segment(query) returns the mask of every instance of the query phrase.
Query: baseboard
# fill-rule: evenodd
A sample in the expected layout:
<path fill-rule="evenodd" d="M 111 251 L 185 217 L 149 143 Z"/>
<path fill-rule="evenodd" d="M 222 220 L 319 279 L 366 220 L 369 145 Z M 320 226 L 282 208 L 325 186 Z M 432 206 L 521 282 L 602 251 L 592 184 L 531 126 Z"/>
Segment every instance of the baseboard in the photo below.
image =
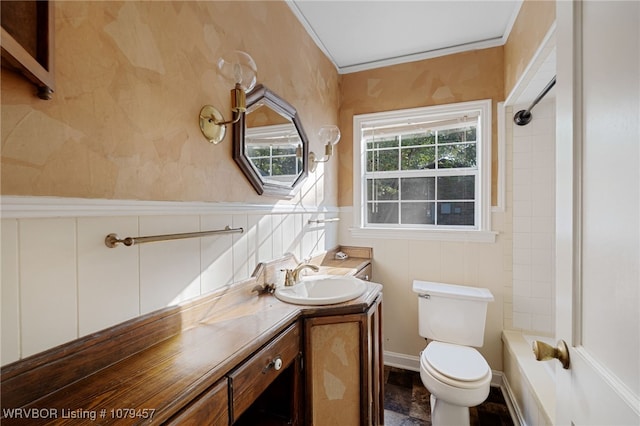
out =
<path fill-rule="evenodd" d="M 419 357 L 388 351 L 384 351 L 384 364 L 391 367 L 400 368 L 406 370 L 420 372 L 420 361 Z M 502 371 L 492 370 L 492 375 L 491 386 L 498 387 L 502 387 L 504 382 L 504 376 Z"/>
<path fill-rule="evenodd" d="M 501 371 L 493 370 L 492 371 L 492 375 L 491 386 L 496 387 L 502 387 L 503 383 L 503 379 L 504 375 Z"/>
<path fill-rule="evenodd" d="M 400 368 L 406 370 L 420 372 L 420 364 L 419 357 L 398 353 L 388 351 L 384 351 L 383 357 L 385 365 L 392 367 Z"/>
<path fill-rule="evenodd" d="M 512 390 L 507 378 L 503 374 L 502 380 L 502 384 L 501 388 L 503 392 L 503 395 L 512 419 L 514 423 L 514 426 L 527 426 L 521 411 L 519 407 L 515 401 L 515 397 Z"/>

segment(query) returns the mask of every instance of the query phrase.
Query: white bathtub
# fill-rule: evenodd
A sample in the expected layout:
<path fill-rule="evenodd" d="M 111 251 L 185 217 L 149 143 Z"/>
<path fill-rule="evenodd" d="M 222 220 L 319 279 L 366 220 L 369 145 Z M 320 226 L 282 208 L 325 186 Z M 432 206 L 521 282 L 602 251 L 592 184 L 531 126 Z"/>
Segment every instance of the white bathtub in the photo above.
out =
<path fill-rule="evenodd" d="M 532 340 L 540 340 L 555 346 L 555 339 L 548 337 L 529 335 L 518 331 L 506 330 L 502 333 L 503 349 L 504 386 L 514 405 L 514 409 L 519 420 L 524 425 L 532 426 L 545 425 L 553 425 L 555 417 L 555 370 L 557 361 L 536 361 L 532 349 Z"/>

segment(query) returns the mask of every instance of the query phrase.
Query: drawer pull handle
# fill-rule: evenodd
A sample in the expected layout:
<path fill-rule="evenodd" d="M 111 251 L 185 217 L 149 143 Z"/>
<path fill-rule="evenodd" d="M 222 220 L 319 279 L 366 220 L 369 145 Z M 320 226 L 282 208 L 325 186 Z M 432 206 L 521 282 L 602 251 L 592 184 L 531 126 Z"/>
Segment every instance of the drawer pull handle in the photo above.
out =
<path fill-rule="evenodd" d="M 262 375 L 267 373 L 269 369 L 273 368 L 274 370 L 278 371 L 282 368 L 283 364 L 282 360 L 280 356 L 278 356 L 275 358 L 266 365 L 262 371 Z"/>

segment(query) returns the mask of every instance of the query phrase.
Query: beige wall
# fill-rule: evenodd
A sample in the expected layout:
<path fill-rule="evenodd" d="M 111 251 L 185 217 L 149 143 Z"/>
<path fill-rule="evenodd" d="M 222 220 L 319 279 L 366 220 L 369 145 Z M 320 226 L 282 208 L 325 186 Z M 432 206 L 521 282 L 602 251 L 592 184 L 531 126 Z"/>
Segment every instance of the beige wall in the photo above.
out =
<path fill-rule="evenodd" d="M 497 146 L 496 103 L 504 99 L 503 86 L 503 47 L 492 48 L 467 52 L 344 75 L 342 79 L 342 97 L 340 111 L 340 126 L 342 133 L 342 140 L 339 145 L 339 176 L 340 182 L 339 205 L 348 206 L 353 204 L 352 172 L 353 162 L 353 116 L 359 114 L 485 99 L 493 99 L 493 149 L 492 170 L 493 204 L 495 205 L 497 170 Z"/>
<path fill-rule="evenodd" d="M 374 247 L 374 280 L 384 285 L 384 346 L 387 362 L 396 356 L 395 362 L 410 366 L 424 347 L 424 340 L 418 334 L 417 296 L 412 290 L 413 279 L 486 287 L 497 297 L 489 308 L 485 346 L 481 351 L 494 370 L 502 368 L 500 334 L 503 324 L 503 293 L 509 271 L 503 259 L 511 250 L 509 224 L 504 223 L 504 213 L 492 213 L 493 229 L 502 233 L 496 243 L 484 243 L 404 240 L 352 237 L 349 228 L 353 224 L 352 209 L 345 207 L 353 205 L 353 116 L 358 114 L 485 99 L 493 100 L 493 194 L 497 193 L 497 121 L 496 104 L 504 99 L 503 47 L 496 47 L 343 75 L 341 92 L 340 125 L 343 134 L 339 147 L 339 177 L 340 183 L 339 204 L 342 208 L 339 236 L 341 243 Z"/>
<path fill-rule="evenodd" d="M 21 77 L 2 69 L 2 171 L 1 194 L 6 195 L 37 195 L 110 199 L 209 201 L 276 202 L 258 196 L 243 176 L 231 158 L 231 129 L 222 145 L 212 146 L 201 136 L 197 115 L 204 104 L 212 104 L 229 116 L 229 91 L 232 86 L 216 73 L 215 62 L 228 50 L 244 50 L 252 55 L 258 66 L 258 81 L 289 101 L 297 109 L 315 152 L 323 149 L 315 136 L 320 125 L 337 123 L 339 94 L 338 75 L 332 64 L 317 47 L 284 2 L 83 2 L 55 2 L 56 29 L 55 56 L 56 91 L 51 101 L 42 101 L 33 95 L 34 87 Z M 325 180 L 322 200 L 305 200 L 305 204 L 334 203 L 337 198 L 336 172 L 329 164 L 318 178 Z M 300 194 L 309 193 L 309 185 Z"/>
<path fill-rule="evenodd" d="M 495 243 L 485 243 L 465 241 L 443 241 L 408 239 L 354 238 L 349 230 L 353 223 L 352 209 L 342 209 L 339 234 L 341 244 L 373 247 L 373 281 L 383 284 L 383 313 L 385 361 L 392 360 L 406 366 L 416 368 L 419 354 L 425 347 L 425 340 L 418 334 L 418 295 L 412 291 L 413 279 L 488 288 L 496 298 L 488 307 L 484 346 L 480 351 L 493 370 L 502 371 L 501 334 L 506 314 L 511 315 L 510 299 L 511 253 L 512 244 L 510 216 L 502 212 L 492 212 L 492 230 L 500 232 Z"/>
<path fill-rule="evenodd" d="M 106 2 L 55 2 L 56 26 L 56 90 L 52 101 L 43 101 L 34 96 L 34 87 L 20 76 L 2 68 L 1 77 L 1 168 L 2 220 L 0 365 L 2 365 L 104 328 L 247 278 L 258 262 L 270 260 L 290 251 L 300 259 L 337 246 L 337 224 L 311 225 L 307 222 L 337 211 L 337 163 L 324 163 L 305 181 L 296 197 L 289 202 L 258 196 L 232 160 L 231 130 L 222 145 L 211 146 L 200 133 L 197 116 L 203 104 L 212 104 L 228 114 L 230 85 L 217 74 L 214 62 L 227 50 L 241 49 L 252 54 L 258 66 L 258 80 L 296 107 L 315 153 L 324 149 L 315 136 L 321 124 L 338 124 L 339 77 L 333 66 L 315 45 L 284 2 Z M 109 249 L 104 246 L 104 237 L 111 232 L 124 237 L 222 229 L 227 226 L 244 228 L 244 233 Z"/>
<path fill-rule="evenodd" d="M 497 118 L 496 103 L 504 100 L 526 68 L 555 18 L 555 2 L 525 0 L 507 46 L 468 52 L 346 75 L 342 78 L 342 97 L 340 111 L 340 123 L 343 139 L 339 146 L 340 206 L 351 206 L 353 202 L 352 184 L 353 144 L 352 116 L 357 114 L 481 99 L 493 99 L 492 190 L 492 204 L 496 206 L 497 184 Z M 503 211 L 492 211 L 492 229 L 500 233 L 495 243 L 482 243 L 443 241 L 394 240 L 370 238 L 354 238 L 348 230 L 353 223 L 352 208 L 343 208 L 339 234 L 341 243 L 371 246 L 374 250 L 374 279 L 384 285 L 384 307 L 385 349 L 387 357 L 408 366 L 424 347 L 424 341 L 417 333 L 418 316 L 416 295 L 412 290 L 412 280 L 417 279 L 490 288 L 496 300 L 489 305 L 484 346 L 481 351 L 493 369 L 502 370 L 501 332 L 504 327 L 513 323 L 513 265 L 512 206 L 509 198 Z M 511 161 L 507 160 L 505 191 L 512 191 Z M 511 158 L 511 143 L 507 141 L 507 159 Z"/>
<path fill-rule="evenodd" d="M 508 96 L 532 59 L 550 27 L 555 21 L 555 0 L 524 0 L 517 18 L 513 26 L 507 42 L 504 47 L 504 94 Z"/>
<path fill-rule="evenodd" d="M 17 75 L 2 70 L 2 149 L 1 194 L 112 199 L 218 201 L 267 204 L 277 200 L 257 196 L 232 160 L 229 135 L 223 144 L 211 147 L 201 136 L 196 117 L 202 105 L 210 103 L 224 110 L 229 103 L 229 86 L 215 71 L 215 60 L 229 48 L 249 51 L 259 66 L 259 81 L 291 102 L 298 110 L 315 152 L 323 152 L 314 134 L 321 124 L 339 123 L 342 133 L 336 160 L 319 166 L 289 205 L 344 206 L 338 231 L 307 227 L 310 214 L 304 209 L 278 215 L 257 213 L 248 208 L 229 216 L 226 212 L 212 214 L 197 212 L 178 219 L 164 213 L 158 223 L 137 217 L 136 209 L 117 219 L 74 217 L 60 222 L 47 217 L 32 223 L 31 219 L 2 219 L 3 350 L 12 348 L 9 361 L 145 312 L 143 291 L 180 293 L 198 286 L 201 292 L 232 280 L 245 278 L 255 263 L 291 251 L 301 258 L 337 243 L 374 247 L 374 278 L 385 285 L 385 350 L 415 357 L 425 344 L 417 332 L 417 298 L 410 288 L 413 278 L 488 287 L 496 297 L 489 310 L 484 354 L 494 369 L 502 369 L 500 334 L 505 316 L 511 321 L 512 230 L 511 206 L 504 212 L 492 212 L 493 229 L 500 232 L 496 243 L 382 240 L 353 238 L 350 233 L 352 196 L 352 116 L 356 114 L 480 99 L 494 100 L 493 194 L 496 188 L 496 103 L 505 99 L 540 43 L 529 35 L 536 30 L 540 41 L 549 25 L 537 26 L 538 14 L 529 12 L 549 5 L 526 0 L 508 45 L 340 76 L 313 43 L 283 2 L 56 2 L 56 33 L 57 90 L 52 101 L 41 101 L 33 95 L 33 86 Z M 104 249 L 101 239 L 109 231 L 131 236 L 146 232 L 191 232 L 215 225 L 240 224 L 251 231 L 243 239 L 229 238 L 213 249 L 204 242 L 179 253 L 193 273 L 183 285 L 172 279 L 157 285 L 157 276 L 168 276 L 177 266 L 140 248 L 129 266 L 133 273 L 117 279 L 127 283 L 121 290 L 109 288 L 104 275 L 130 251 Z M 44 297 L 61 299 L 69 293 L 69 320 L 52 332 L 50 323 L 40 322 L 45 304 L 53 317 L 57 311 Z M 67 268 L 46 269 L 42 261 L 62 254 L 57 243 L 46 236 L 58 233 L 68 239 Z M 94 321 L 96 306 L 115 307 L 130 294 L 140 298 L 117 318 L 110 313 Z M 41 346 L 20 349 L 26 335 Z M 43 242 L 48 249 L 31 255 L 30 247 L 41 247 Z M 42 345 L 41 336 L 53 334 L 55 339 Z M 155 272 L 146 277 L 131 279 L 152 268 Z M 87 246 L 75 244 L 87 234 Z M 148 250 L 173 250 L 163 245 Z M 30 254 L 29 262 L 16 257 Z"/>

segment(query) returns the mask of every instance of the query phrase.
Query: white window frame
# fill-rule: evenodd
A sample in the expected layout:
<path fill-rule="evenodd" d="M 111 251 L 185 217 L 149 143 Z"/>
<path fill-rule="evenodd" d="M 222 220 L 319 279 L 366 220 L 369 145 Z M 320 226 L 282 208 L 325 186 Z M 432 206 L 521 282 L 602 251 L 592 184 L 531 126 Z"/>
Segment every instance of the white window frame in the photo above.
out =
<path fill-rule="evenodd" d="M 354 223 L 350 231 L 354 237 L 459 241 L 494 242 L 497 234 L 491 230 L 491 181 L 492 101 L 483 100 L 374 113 L 353 115 L 353 213 Z M 363 143 L 362 128 L 367 127 L 374 123 L 399 121 L 404 119 L 412 121 L 439 119 L 444 120 L 472 114 L 479 117 L 479 124 L 476 132 L 479 137 L 476 143 L 477 154 L 478 180 L 476 184 L 476 218 L 474 227 L 453 227 L 436 226 L 427 228 L 419 226 L 377 224 L 366 226 L 365 221 L 367 210 L 365 189 L 366 153 L 366 143 Z"/>
<path fill-rule="evenodd" d="M 287 140 L 286 144 L 290 144 L 293 146 L 301 146 L 302 143 L 295 127 L 292 123 L 284 124 L 264 126 L 254 127 L 246 129 L 245 134 L 246 140 L 250 142 L 251 139 L 263 140 L 259 142 L 254 142 L 254 145 L 264 144 L 270 146 L 270 152 L 269 156 L 252 157 L 247 154 L 247 158 L 254 159 L 269 158 L 270 169 L 268 176 L 262 176 L 261 172 L 255 164 L 251 161 L 251 165 L 259 176 L 263 179 L 268 178 L 274 180 L 285 179 L 289 180 L 299 175 L 302 165 L 296 162 L 296 175 L 272 175 L 272 164 L 274 158 L 292 157 L 295 155 L 273 155 L 273 145 L 282 145 L 278 140 Z M 294 156 L 298 159 L 298 154 Z"/>

